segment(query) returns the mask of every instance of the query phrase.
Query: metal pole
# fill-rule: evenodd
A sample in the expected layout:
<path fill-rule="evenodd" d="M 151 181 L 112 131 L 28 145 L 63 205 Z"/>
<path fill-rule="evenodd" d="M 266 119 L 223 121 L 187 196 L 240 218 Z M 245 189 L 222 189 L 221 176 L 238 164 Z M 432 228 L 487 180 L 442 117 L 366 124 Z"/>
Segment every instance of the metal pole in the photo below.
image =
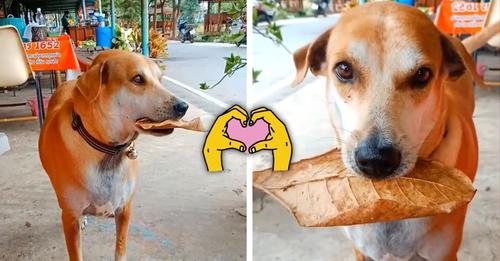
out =
<path fill-rule="evenodd" d="M 86 12 L 86 5 L 85 0 L 82 0 L 82 5 L 83 15 L 83 19 L 86 20 L 86 15 L 87 17 Z"/>
<path fill-rule="evenodd" d="M 114 0 L 110 0 L 110 11 L 111 15 L 110 19 L 111 23 L 111 32 L 113 38 L 115 35 L 115 4 Z"/>
<path fill-rule="evenodd" d="M 141 33 L 142 45 L 141 43 L 142 49 L 142 54 L 147 57 L 149 57 L 149 34 L 148 13 L 148 0 L 142 0 L 141 3 Z"/>

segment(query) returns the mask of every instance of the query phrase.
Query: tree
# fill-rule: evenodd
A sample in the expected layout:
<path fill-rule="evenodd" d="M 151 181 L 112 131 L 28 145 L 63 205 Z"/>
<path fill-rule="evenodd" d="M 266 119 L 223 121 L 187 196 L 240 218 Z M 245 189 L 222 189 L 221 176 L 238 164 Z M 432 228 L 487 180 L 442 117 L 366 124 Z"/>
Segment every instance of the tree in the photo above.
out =
<path fill-rule="evenodd" d="M 194 17 L 198 12 L 200 8 L 198 0 L 183 0 L 180 4 L 180 10 L 181 14 L 187 21 L 187 22 L 192 24 L 196 21 L 194 21 Z"/>
<path fill-rule="evenodd" d="M 141 0 L 115 0 L 115 6 L 116 10 L 115 11 L 118 23 L 126 27 L 131 27 L 140 24 L 141 14 Z M 110 0 L 102 0 L 102 6 L 103 12 L 106 12 L 110 17 Z"/>

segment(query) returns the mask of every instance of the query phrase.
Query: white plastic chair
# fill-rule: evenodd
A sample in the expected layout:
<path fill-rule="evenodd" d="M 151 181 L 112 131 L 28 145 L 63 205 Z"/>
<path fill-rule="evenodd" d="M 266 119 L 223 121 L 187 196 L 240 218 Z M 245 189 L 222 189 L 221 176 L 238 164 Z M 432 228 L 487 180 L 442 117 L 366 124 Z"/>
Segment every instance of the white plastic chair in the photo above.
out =
<path fill-rule="evenodd" d="M 39 80 L 35 77 L 35 73 L 31 69 L 26 53 L 23 46 L 22 41 L 16 28 L 10 25 L 0 26 L 0 57 L 2 57 L 0 61 L 0 88 L 8 86 L 20 85 L 26 82 L 30 76 L 35 79 L 36 85 L 36 92 L 38 108 L 38 118 L 41 127 L 44 117 L 44 111 L 41 88 Z M 0 118 L 0 123 L 3 122 L 19 121 L 36 119 L 36 117 L 30 116 L 24 117 Z"/>

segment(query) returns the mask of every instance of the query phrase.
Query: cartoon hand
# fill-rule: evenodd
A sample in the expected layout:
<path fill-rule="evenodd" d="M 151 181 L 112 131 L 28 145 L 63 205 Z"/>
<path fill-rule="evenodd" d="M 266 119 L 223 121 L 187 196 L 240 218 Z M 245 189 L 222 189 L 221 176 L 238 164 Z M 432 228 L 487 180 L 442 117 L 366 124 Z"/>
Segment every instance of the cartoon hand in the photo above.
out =
<path fill-rule="evenodd" d="M 273 112 L 264 107 L 251 111 L 251 118 L 249 124 L 251 127 L 257 120 L 262 119 L 269 124 L 269 133 L 266 139 L 256 143 L 250 147 L 249 152 L 252 154 L 262 150 L 272 150 L 274 160 L 273 165 L 273 171 L 287 171 L 290 165 L 292 152 L 292 145 L 285 125 L 277 117 Z"/>
<path fill-rule="evenodd" d="M 222 151 L 229 149 L 235 149 L 244 152 L 246 149 L 245 145 L 241 142 L 229 138 L 226 131 L 228 121 L 234 118 L 238 119 L 244 128 L 248 120 L 248 116 L 245 110 L 238 105 L 234 105 L 223 114 L 218 117 L 213 125 L 206 138 L 203 150 L 203 154 L 208 171 L 212 172 L 223 171 L 222 160 Z"/>

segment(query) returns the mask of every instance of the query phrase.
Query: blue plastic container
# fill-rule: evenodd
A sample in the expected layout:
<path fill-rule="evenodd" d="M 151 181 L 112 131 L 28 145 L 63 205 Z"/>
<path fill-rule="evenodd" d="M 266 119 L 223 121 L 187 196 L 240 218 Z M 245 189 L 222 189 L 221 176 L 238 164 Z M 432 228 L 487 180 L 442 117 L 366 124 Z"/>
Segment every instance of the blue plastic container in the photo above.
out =
<path fill-rule="evenodd" d="M 12 17 L 8 18 L 1 18 L 0 21 L 0 26 L 7 25 L 11 25 L 15 26 L 19 33 L 21 37 L 23 36 L 26 26 L 25 22 L 23 18 L 17 18 Z M 28 40 L 23 38 L 23 41 L 27 41 Z"/>
<path fill-rule="evenodd" d="M 111 48 L 112 44 L 112 40 L 111 27 L 96 27 L 96 45 L 105 48 Z"/>
<path fill-rule="evenodd" d="M 397 0 L 398 3 L 410 6 L 415 6 L 415 0 Z"/>

